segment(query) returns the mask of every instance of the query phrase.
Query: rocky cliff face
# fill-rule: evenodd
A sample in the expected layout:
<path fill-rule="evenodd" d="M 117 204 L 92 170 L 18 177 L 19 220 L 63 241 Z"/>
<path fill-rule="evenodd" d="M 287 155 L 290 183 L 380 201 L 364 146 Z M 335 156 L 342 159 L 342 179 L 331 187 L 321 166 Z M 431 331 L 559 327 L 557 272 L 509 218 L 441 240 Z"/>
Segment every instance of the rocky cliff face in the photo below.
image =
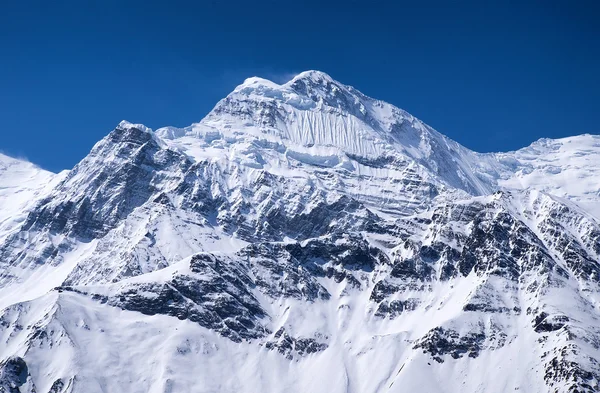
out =
<path fill-rule="evenodd" d="M 600 203 L 591 175 L 600 167 L 599 139 L 590 135 L 555 141 L 542 141 L 515 153 L 481 154 L 470 151 L 398 108 L 371 98 L 316 71 L 308 71 L 282 86 L 256 77 L 246 81 L 220 102 L 202 122 L 183 129 L 168 127 L 156 131 L 123 121 L 70 172 L 54 175 L 8 157 L 0 170 L 2 214 L 0 233 L 0 392 L 292 392 L 402 392 L 406 391 L 465 392 L 592 392 L 600 390 L 600 331 L 599 327 L 600 225 L 594 203 Z M 15 173 L 31 174 L 25 187 L 11 182 Z M 573 165 L 571 155 L 587 165 Z"/>

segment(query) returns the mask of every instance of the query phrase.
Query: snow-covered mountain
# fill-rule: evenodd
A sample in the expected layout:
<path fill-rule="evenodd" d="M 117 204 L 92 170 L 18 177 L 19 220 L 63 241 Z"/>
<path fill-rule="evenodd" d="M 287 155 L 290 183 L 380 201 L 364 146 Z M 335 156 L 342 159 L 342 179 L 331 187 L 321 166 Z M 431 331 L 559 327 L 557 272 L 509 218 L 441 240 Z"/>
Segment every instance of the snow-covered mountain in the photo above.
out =
<path fill-rule="evenodd" d="M 153 130 L 123 121 L 70 171 L 54 175 L 25 162 L 0 155 L 0 392 L 74 393 L 85 392 L 466 392 L 594 392 L 600 390 L 600 182 L 600 136 L 585 135 L 557 140 L 542 140 L 514 153 L 479 154 L 459 145 L 399 108 L 366 96 L 320 72 L 308 70 L 282 85 L 251 77 L 220 102 L 203 120 L 184 129 L 169 127 Z"/>

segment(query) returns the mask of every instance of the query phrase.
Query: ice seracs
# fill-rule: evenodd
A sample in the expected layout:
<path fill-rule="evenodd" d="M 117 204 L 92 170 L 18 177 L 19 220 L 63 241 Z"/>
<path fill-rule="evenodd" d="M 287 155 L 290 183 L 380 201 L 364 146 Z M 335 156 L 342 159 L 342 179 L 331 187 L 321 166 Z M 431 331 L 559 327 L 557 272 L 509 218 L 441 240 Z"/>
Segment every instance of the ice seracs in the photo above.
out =
<path fill-rule="evenodd" d="M 440 134 L 409 114 L 391 105 L 365 96 L 357 90 L 334 81 L 326 74 L 314 71 L 299 74 L 288 83 L 280 85 L 257 78 L 250 78 L 219 103 L 201 122 L 182 130 L 167 128 L 157 130 L 157 134 L 172 141 L 170 145 L 179 147 L 193 156 L 207 157 L 207 149 L 198 149 L 198 139 L 209 147 L 211 156 L 226 155 L 239 144 L 244 143 L 252 150 L 259 145 L 262 157 L 269 167 L 280 169 L 292 166 L 298 161 L 312 164 L 337 162 L 344 168 L 365 174 L 373 167 L 381 168 L 385 162 L 395 162 L 394 169 L 409 169 L 417 172 L 420 177 L 472 193 L 483 194 L 492 191 L 496 175 L 495 160 L 481 157 Z M 290 161 L 289 157 L 302 159 Z"/>
<path fill-rule="evenodd" d="M 203 120 L 188 127 L 151 129 L 124 121 L 94 146 L 90 153 L 70 171 L 56 176 L 25 162 L 0 156 L 0 393 L 151 392 L 314 392 L 365 393 L 418 391 L 439 392 L 594 392 L 600 390 L 600 295 L 600 230 L 596 174 L 600 169 L 598 137 L 590 135 L 537 142 L 517 152 L 482 154 L 471 151 L 399 108 L 367 96 L 319 71 L 307 71 L 282 84 L 250 77 L 219 103 Z"/>

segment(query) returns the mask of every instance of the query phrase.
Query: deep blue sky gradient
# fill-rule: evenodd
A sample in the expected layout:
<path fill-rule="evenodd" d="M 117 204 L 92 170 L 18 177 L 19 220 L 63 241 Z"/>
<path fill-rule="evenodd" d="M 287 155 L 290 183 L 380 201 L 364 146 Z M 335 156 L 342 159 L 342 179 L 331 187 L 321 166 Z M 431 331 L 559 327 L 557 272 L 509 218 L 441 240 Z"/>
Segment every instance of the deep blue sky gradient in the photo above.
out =
<path fill-rule="evenodd" d="M 155 128 L 167 125 L 186 126 L 201 119 L 212 107 L 247 77 L 257 75 L 282 83 L 300 71 L 317 68 L 371 96 L 403 108 L 469 148 L 482 152 L 518 149 L 541 137 L 559 137 L 584 133 L 599 133 L 600 75 L 600 4 L 592 1 L 437 1 L 184 1 L 48 1 L 6 0 L 0 2 L 0 152 L 25 158 L 54 171 L 72 167 L 123 118 Z"/>

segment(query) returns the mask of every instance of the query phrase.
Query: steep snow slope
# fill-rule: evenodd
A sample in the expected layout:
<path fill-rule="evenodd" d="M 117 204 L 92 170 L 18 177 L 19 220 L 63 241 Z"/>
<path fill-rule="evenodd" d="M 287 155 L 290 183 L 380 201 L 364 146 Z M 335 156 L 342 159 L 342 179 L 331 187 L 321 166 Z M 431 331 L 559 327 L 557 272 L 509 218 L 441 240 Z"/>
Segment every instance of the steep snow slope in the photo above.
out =
<path fill-rule="evenodd" d="M 44 190 L 46 188 L 52 186 L 55 175 L 47 171 L 45 171 L 26 161 L 15 159 L 0 153 L 0 239 L 5 235 L 6 231 L 16 226 L 19 221 L 24 219 L 24 214 Z"/>
<path fill-rule="evenodd" d="M 498 153 L 499 158 L 513 161 L 510 165 L 512 171 L 498 183 L 507 188 L 538 189 L 575 202 L 600 219 L 600 184 L 598 180 L 600 176 L 600 136 L 590 134 L 553 140 L 549 139 L 542 139 L 525 148 L 512 153 Z"/>
<path fill-rule="evenodd" d="M 599 286 L 600 282 L 600 226 L 595 210 L 594 180 L 584 173 L 595 173 L 600 162 L 593 135 L 539 143 L 512 153 L 476 154 L 440 134 L 406 112 L 366 96 L 318 71 L 305 72 L 283 85 L 251 77 L 220 102 L 203 121 L 183 129 L 168 127 L 153 131 L 142 125 L 122 122 L 70 172 L 54 177 L 18 161 L 13 164 L 32 181 L 11 191 L 1 200 L 18 202 L 18 212 L 1 209 L 8 217 L 0 246 L 0 392 L 307 392 L 507 392 L 591 392 L 600 390 Z M 2 176 L 19 176 L 16 169 L 0 173 L 0 184 L 14 184 Z"/>

